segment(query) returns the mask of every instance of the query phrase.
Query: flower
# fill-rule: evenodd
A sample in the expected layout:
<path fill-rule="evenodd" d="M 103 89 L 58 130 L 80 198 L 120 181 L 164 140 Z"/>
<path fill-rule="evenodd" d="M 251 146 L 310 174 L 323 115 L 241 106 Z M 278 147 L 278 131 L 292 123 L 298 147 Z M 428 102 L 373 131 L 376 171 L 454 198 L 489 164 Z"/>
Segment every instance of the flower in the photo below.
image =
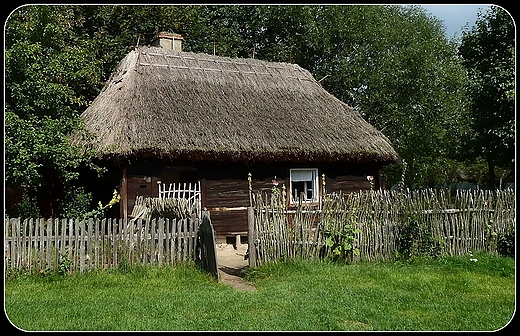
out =
<path fill-rule="evenodd" d="M 470 261 L 475 262 L 477 262 L 479 260 L 475 258 L 471 258 Z"/>
<path fill-rule="evenodd" d="M 368 181 L 373 181 L 374 180 L 374 176 L 368 176 L 366 177 Z"/>

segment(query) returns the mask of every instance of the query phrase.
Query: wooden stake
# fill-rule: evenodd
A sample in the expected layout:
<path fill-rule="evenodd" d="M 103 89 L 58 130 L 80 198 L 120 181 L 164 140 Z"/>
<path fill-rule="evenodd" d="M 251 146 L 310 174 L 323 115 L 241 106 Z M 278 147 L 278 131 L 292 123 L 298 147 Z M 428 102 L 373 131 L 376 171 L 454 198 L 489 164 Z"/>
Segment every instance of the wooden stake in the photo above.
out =
<path fill-rule="evenodd" d="M 251 267 L 255 267 L 256 265 L 256 248 L 254 240 L 255 240 L 254 236 L 254 208 L 250 206 L 247 211 L 248 225 L 248 244 L 249 262 L 249 266 Z"/>
<path fill-rule="evenodd" d="M 125 222 L 128 218 L 128 185 L 127 168 L 127 164 L 125 163 L 123 164 L 122 173 L 121 188 L 120 195 L 121 193 L 120 210 L 120 214 L 121 218 L 125 219 Z"/>

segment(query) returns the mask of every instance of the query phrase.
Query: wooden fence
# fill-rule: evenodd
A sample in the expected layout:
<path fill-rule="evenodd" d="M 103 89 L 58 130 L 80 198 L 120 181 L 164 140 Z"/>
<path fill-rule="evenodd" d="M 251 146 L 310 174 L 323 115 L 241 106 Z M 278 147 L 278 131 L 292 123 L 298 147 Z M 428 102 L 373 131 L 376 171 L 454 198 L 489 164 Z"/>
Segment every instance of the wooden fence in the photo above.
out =
<path fill-rule="evenodd" d="M 201 217 L 201 200 L 202 196 L 201 187 L 200 181 L 193 183 L 170 183 L 167 189 L 166 183 L 161 183 L 161 181 L 158 181 L 159 192 L 159 199 L 165 199 L 169 198 L 178 199 L 186 199 L 188 204 L 189 212 L 196 212 L 199 218 Z"/>
<path fill-rule="evenodd" d="M 285 258 L 311 258 L 320 256 L 331 255 L 331 250 L 325 245 L 326 231 L 352 223 L 354 228 L 360 232 L 356 234 L 357 241 L 354 245 L 359 251 L 359 256 L 354 256 L 354 260 L 377 261 L 394 259 L 399 251 L 405 248 L 406 239 L 419 250 L 421 241 L 424 247 L 433 250 L 422 252 L 441 255 L 458 255 L 479 251 L 497 252 L 497 237 L 515 227 L 515 199 L 513 190 L 494 191 L 484 190 L 458 190 L 454 195 L 447 190 L 437 190 L 429 189 L 416 191 L 361 191 L 357 193 L 324 195 L 320 206 L 313 207 L 303 204 L 294 209 L 287 209 L 284 200 L 277 199 L 277 195 L 258 194 L 254 195 L 254 206 L 250 208 L 248 217 L 250 230 L 250 264 L 255 266 L 264 262 Z"/>
<path fill-rule="evenodd" d="M 40 272 L 48 269 L 57 270 L 60 264 L 67 260 L 70 261 L 70 272 L 96 269 L 117 268 L 123 261 L 131 264 L 164 266 L 192 260 L 195 256 L 200 219 L 193 217 L 177 220 L 161 219 L 126 221 L 122 219 L 88 219 L 84 220 L 62 219 L 29 219 L 21 220 L 17 218 L 6 219 L 4 227 L 4 254 L 5 258 L 4 269 L 22 269 L 32 272 Z"/>

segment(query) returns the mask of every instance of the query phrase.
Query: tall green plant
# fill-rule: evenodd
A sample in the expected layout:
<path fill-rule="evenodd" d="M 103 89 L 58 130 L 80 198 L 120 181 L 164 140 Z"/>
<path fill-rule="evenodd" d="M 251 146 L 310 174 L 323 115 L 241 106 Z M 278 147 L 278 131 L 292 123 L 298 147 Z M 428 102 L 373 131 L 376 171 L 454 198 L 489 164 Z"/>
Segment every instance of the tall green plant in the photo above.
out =
<path fill-rule="evenodd" d="M 430 223 L 421 218 L 420 209 L 417 209 L 413 203 L 405 202 L 405 198 L 410 197 L 406 191 L 398 191 L 397 199 L 400 200 L 400 206 L 399 215 L 400 221 L 398 239 L 398 245 L 396 253 L 398 258 L 404 259 L 408 259 L 421 256 L 431 257 L 435 257 L 439 256 L 443 242 L 438 239 L 434 236 Z"/>
<path fill-rule="evenodd" d="M 353 261 L 353 257 L 359 255 L 359 249 L 357 246 L 358 240 L 357 236 L 361 231 L 356 228 L 357 224 L 357 220 L 356 209 L 354 208 L 347 210 L 343 205 L 340 194 L 339 198 L 332 201 L 335 205 L 324 205 L 322 212 L 324 215 L 321 220 L 324 226 L 325 245 L 330 249 L 332 256 L 332 260 L 350 263 Z M 344 215 L 345 211 L 348 211 L 348 215 Z"/>
<path fill-rule="evenodd" d="M 419 221 L 417 214 L 407 214 L 402 216 L 403 218 L 399 232 L 398 257 L 405 259 L 409 259 L 414 257 L 430 255 L 431 249 L 430 233 L 425 225 Z"/>

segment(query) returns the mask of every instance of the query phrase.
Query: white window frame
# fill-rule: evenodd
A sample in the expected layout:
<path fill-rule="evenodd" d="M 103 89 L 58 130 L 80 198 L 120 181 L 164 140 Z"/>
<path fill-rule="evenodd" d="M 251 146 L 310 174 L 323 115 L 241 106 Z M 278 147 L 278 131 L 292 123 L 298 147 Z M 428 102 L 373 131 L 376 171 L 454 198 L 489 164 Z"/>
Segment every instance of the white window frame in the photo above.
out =
<path fill-rule="evenodd" d="M 315 203 L 319 202 L 319 176 L 317 168 L 291 168 L 289 174 L 289 179 L 290 193 L 289 191 L 290 199 L 290 204 L 298 204 L 299 202 L 300 193 L 302 192 L 305 194 L 305 198 L 301 203 Z M 307 198 L 307 193 L 309 190 L 306 182 L 304 185 L 304 190 L 298 190 L 297 195 L 294 195 L 295 191 L 293 187 L 293 179 L 296 179 L 293 176 L 297 174 L 297 172 L 302 172 L 305 171 L 311 171 L 311 179 L 305 181 L 312 181 L 312 198 Z M 304 182 L 300 180 L 294 182 Z"/>

